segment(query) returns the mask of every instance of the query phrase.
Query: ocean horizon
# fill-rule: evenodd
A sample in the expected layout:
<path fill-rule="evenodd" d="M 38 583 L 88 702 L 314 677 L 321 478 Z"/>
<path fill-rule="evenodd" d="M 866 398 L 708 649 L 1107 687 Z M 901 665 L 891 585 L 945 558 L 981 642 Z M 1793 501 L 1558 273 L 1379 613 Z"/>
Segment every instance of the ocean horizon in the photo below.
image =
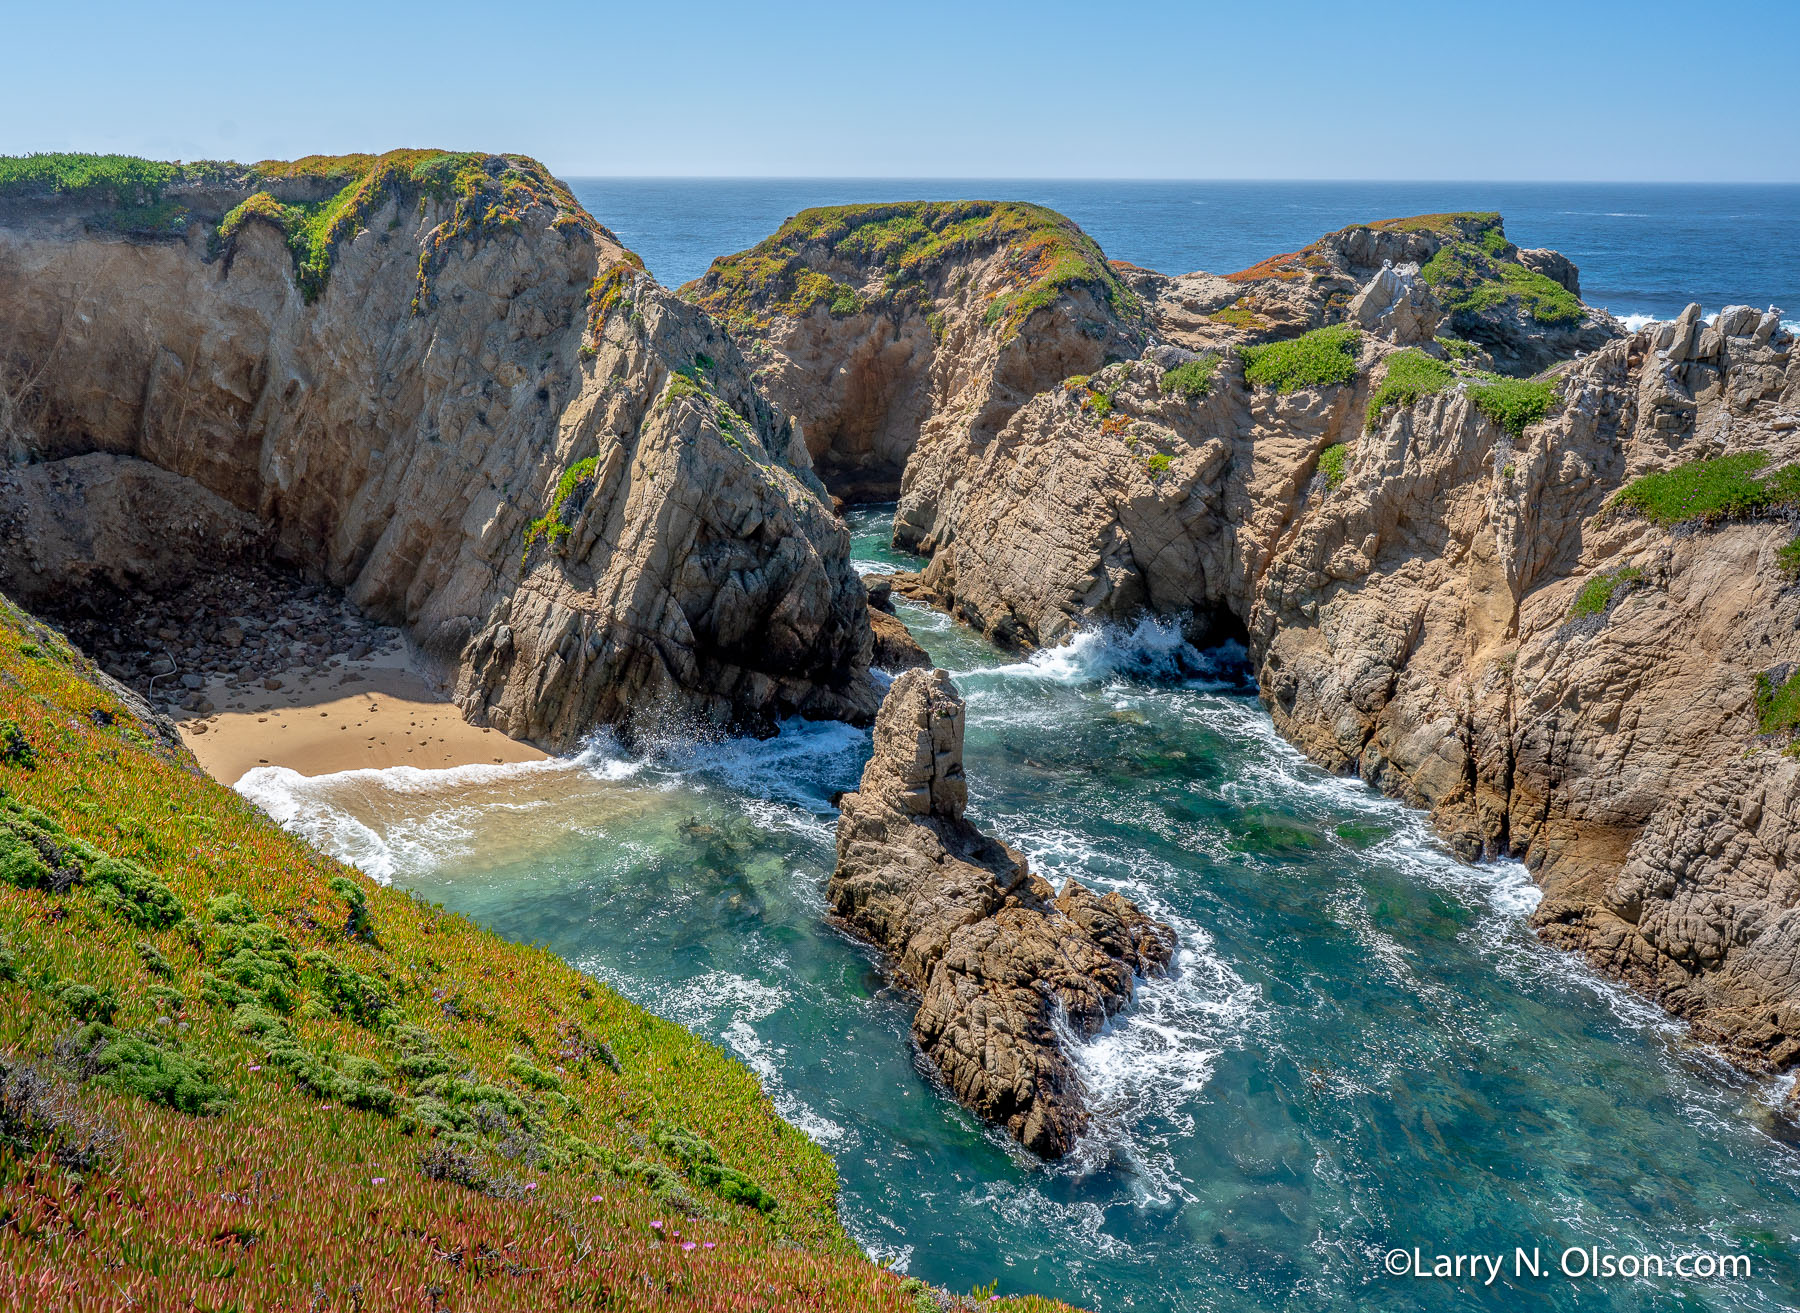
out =
<path fill-rule="evenodd" d="M 701 275 L 713 259 L 754 245 L 799 211 L 813 206 L 901 200 L 996 199 L 1030 201 L 1063 212 L 1094 237 L 1108 256 L 1172 275 L 1196 271 L 1229 273 L 1353 223 L 1422 213 L 1497 209 L 1517 246 L 1555 248 L 1580 266 L 1583 299 L 1635 324 L 1675 315 L 1695 300 L 1710 314 L 1730 303 L 1780 307 L 1790 323 L 1800 317 L 1800 183 L 1616 183 L 1090 180 L 1002 178 L 670 178 L 572 176 L 566 179 L 579 200 L 641 257 L 658 280 L 673 288 Z"/>

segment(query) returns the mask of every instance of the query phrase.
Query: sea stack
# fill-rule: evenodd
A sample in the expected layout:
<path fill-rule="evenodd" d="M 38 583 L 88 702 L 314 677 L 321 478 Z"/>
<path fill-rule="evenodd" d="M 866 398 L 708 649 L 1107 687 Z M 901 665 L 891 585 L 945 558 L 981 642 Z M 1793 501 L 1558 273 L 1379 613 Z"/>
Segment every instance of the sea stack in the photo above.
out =
<path fill-rule="evenodd" d="M 1076 1035 L 1091 1036 L 1133 998 L 1135 976 L 1165 970 L 1175 949 L 1175 933 L 1114 892 L 1099 896 L 1070 879 L 1058 895 L 1017 852 L 965 819 L 964 702 L 944 670 L 908 670 L 894 681 L 876 719 L 873 754 L 857 791 L 843 796 L 837 834 L 837 865 L 827 890 L 832 907 L 856 932 L 887 950 L 894 980 L 919 996 L 913 1039 L 957 1099 L 1047 1159 L 1067 1154 L 1089 1121 L 1081 1082 L 1054 1024 L 1060 1010 Z"/>

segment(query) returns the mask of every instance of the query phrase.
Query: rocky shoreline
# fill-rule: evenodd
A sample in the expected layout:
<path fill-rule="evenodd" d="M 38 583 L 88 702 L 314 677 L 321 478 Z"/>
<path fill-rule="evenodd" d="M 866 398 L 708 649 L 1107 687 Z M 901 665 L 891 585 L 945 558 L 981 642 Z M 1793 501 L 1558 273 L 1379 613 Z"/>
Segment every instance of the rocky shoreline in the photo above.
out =
<path fill-rule="evenodd" d="M 791 714 L 876 724 L 877 758 L 845 809 L 832 903 L 922 997 L 915 1038 L 957 1096 L 1044 1154 L 1064 1153 L 1083 1125 L 1078 1086 L 1045 1011 L 1054 998 L 1079 1031 L 1128 1001 L 1132 972 L 1159 966 L 1160 927 L 1076 888 L 1058 895 L 963 819 L 950 769 L 954 692 L 881 603 L 892 592 L 929 602 L 1004 645 L 1054 645 L 1088 624 L 1174 616 L 1194 639 L 1244 642 L 1275 725 L 1313 759 L 1426 809 L 1461 855 L 1521 858 L 1543 888 L 1542 933 L 1654 996 L 1750 1068 L 1787 1070 L 1800 1055 L 1800 889 L 1790 881 L 1800 729 L 1800 360 L 1777 312 L 1738 306 L 1633 332 L 1581 302 L 1579 270 L 1556 252 L 1517 248 L 1494 213 L 1426 215 L 1355 225 L 1236 273 L 1168 276 L 1112 263 L 1072 222 L 1040 207 L 984 201 L 810 210 L 673 295 L 533 160 L 460 155 L 454 184 L 404 153 L 214 170 L 181 191 L 181 231 L 121 229 L 116 196 L 1 197 L 0 589 L 57 617 L 119 677 L 196 714 L 220 680 L 246 689 L 409 643 L 444 671 L 467 721 L 560 750 L 600 727 L 765 733 Z M 895 540 L 929 562 L 864 589 L 834 498 L 897 496 Z M 330 199 L 343 210 L 305 261 L 284 237 L 284 207 Z M 901 671 L 883 710 L 871 666 Z"/>
<path fill-rule="evenodd" d="M 1794 670 L 1800 666 L 1792 540 L 1800 504 L 1800 359 L 1777 311 L 1728 306 L 1706 323 L 1700 307 L 1636 333 L 1579 303 L 1579 270 L 1557 253 L 1514 248 L 1494 215 L 1466 213 L 1360 224 L 1225 278 L 1115 270 L 1130 299 L 1106 296 L 1095 274 L 1012 339 L 989 320 L 963 326 L 987 344 L 943 336 L 926 395 L 905 400 L 919 437 L 903 468 L 895 541 L 930 558 L 921 575 L 894 574 L 885 587 L 944 610 L 1004 645 L 1055 645 L 1083 625 L 1157 614 L 1179 619 L 1196 641 L 1243 641 L 1276 727 L 1316 761 L 1426 809 L 1460 855 L 1521 858 L 1546 894 L 1535 919 L 1546 938 L 1641 988 L 1751 1069 L 1785 1071 L 1800 1054 L 1800 891 L 1789 881 Z M 891 318 L 955 324 L 959 295 L 994 275 L 981 244 L 885 243 L 885 210 L 835 214 L 835 246 L 802 253 L 870 301 L 915 268 L 921 295 L 886 297 Z M 884 430 L 885 416 L 822 406 L 813 368 L 821 335 L 855 330 L 826 306 L 787 316 L 770 298 L 738 296 L 726 321 L 807 434 Z M 971 368 L 1022 372 L 1013 355 L 1064 363 L 1075 340 L 1093 344 L 1088 364 L 1007 407 L 970 408 Z M 706 304 L 746 252 L 686 291 Z"/>

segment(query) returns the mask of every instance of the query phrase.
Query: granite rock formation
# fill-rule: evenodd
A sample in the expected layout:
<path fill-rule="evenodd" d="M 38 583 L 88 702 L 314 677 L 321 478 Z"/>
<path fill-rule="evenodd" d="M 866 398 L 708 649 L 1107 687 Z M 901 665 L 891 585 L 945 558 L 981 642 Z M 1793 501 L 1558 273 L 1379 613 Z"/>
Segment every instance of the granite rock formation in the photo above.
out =
<path fill-rule="evenodd" d="M 1800 366 L 1777 312 L 1728 306 L 1708 325 L 1698 308 L 1634 334 L 1579 302 L 1579 271 L 1560 254 L 1511 246 L 1493 215 L 1447 215 L 1356 226 L 1227 278 L 1113 268 L 1136 302 L 1125 323 L 1146 345 L 1036 391 L 993 428 L 919 440 L 905 476 L 898 539 L 930 556 L 921 575 L 894 575 L 887 588 L 942 607 L 1003 643 L 1061 642 L 1079 625 L 1149 612 L 1179 618 L 1196 638 L 1220 632 L 1244 639 L 1276 725 L 1316 760 L 1428 809 L 1461 854 L 1523 859 L 1545 893 L 1534 919 L 1546 937 L 1641 987 L 1746 1065 L 1784 1070 L 1800 1057 L 1800 890 L 1787 875 L 1795 842 L 1800 607 L 1793 522 L 1800 513 Z M 807 423 L 805 388 L 789 379 L 793 410 Z"/>
<path fill-rule="evenodd" d="M 18 470 L 10 517 L 50 514 L 38 491 L 112 463 L 105 481 L 182 483 L 168 504 L 191 520 L 198 507 L 233 536 L 253 521 L 277 555 L 338 585 L 373 619 L 402 626 L 444 669 L 469 719 L 563 748 L 605 723 L 632 732 L 670 719 L 757 730 L 790 713 L 867 721 L 878 697 L 866 674 L 873 641 L 847 541 L 788 418 L 757 391 L 740 353 L 709 318 L 659 289 L 630 254 L 534 162 L 521 157 L 398 152 L 179 175 L 160 190 L 148 225 L 143 195 L 0 197 L 0 339 L 5 342 L 4 443 Z M 7 582 L 25 594 L 90 581 L 77 557 L 39 537 L 26 580 L 12 564 Z M 155 498 L 140 498 L 96 531 L 154 544 L 166 529 Z M 135 573 L 140 584 L 160 569 L 153 551 Z"/>
<path fill-rule="evenodd" d="M 1046 1158 L 1068 1153 L 1088 1121 L 1081 1085 L 1059 1031 L 1089 1037 L 1133 997 L 1135 976 L 1166 969 L 1175 947 L 1174 934 L 1116 893 L 1097 895 L 1071 879 L 1058 894 L 1013 849 L 983 833 L 963 816 L 968 796 L 963 766 L 964 707 L 947 673 L 913 669 L 896 678 L 876 719 L 874 751 L 857 791 L 842 797 L 837 862 L 826 896 L 847 925 L 885 950 L 898 983 L 920 996 L 912 1032 L 921 1052 L 957 1099 Z"/>

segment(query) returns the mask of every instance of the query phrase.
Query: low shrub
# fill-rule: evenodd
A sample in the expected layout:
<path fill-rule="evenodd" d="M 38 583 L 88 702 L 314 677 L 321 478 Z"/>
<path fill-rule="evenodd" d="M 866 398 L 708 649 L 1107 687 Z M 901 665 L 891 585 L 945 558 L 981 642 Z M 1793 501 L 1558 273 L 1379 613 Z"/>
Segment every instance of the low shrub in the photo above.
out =
<path fill-rule="evenodd" d="M 1325 477 L 1329 490 L 1336 490 L 1344 481 L 1347 476 L 1348 443 L 1336 443 L 1328 446 L 1321 451 L 1318 460 L 1318 472 Z"/>
<path fill-rule="evenodd" d="M 120 1093 L 131 1094 L 190 1115 L 213 1115 L 223 1110 L 231 1100 L 231 1092 L 213 1079 L 209 1065 L 202 1060 L 165 1047 L 98 1021 L 87 1024 L 73 1038 L 72 1047 L 84 1057 L 84 1065 L 98 1084 Z"/>
<path fill-rule="evenodd" d="M 1569 619 L 1605 614 L 1622 590 L 1628 591 L 1630 587 L 1644 579 L 1644 572 L 1636 566 L 1626 566 L 1591 577 L 1581 586 L 1570 608 Z"/>
<path fill-rule="evenodd" d="M 1416 349 L 1409 348 L 1390 355 L 1385 362 L 1385 372 L 1381 382 L 1371 394 L 1366 411 L 1366 429 L 1375 429 L 1384 410 L 1391 406 L 1409 406 L 1422 397 L 1442 390 L 1454 380 L 1454 373 L 1448 365 Z"/>
<path fill-rule="evenodd" d="M 1552 382 L 1488 376 L 1470 388 L 1470 395 L 1478 409 L 1515 438 L 1520 436 L 1526 427 L 1543 419 L 1556 399 L 1556 389 Z"/>
<path fill-rule="evenodd" d="M 1288 393 L 1301 388 L 1327 386 L 1350 382 L 1356 374 L 1355 352 L 1359 338 L 1356 329 L 1345 324 L 1313 330 L 1290 340 L 1243 348 L 1246 381 L 1254 385 L 1272 388 L 1279 393 Z"/>
<path fill-rule="evenodd" d="M 1608 506 L 1632 509 L 1658 525 L 1667 527 L 1686 522 L 1713 524 L 1730 519 L 1747 517 L 1800 501 L 1800 465 L 1786 465 L 1765 478 L 1761 475 L 1770 460 L 1767 452 L 1754 451 L 1689 462 L 1641 476 L 1613 495 Z"/>
<path fill-rule="evenodd" d="M 1767 672 L 1759 673 L 1756 680 L 1755 699 L 1759 732 L 1768 735 L 1790 731 L 1800 724 L 1800 669 L 1795 669 L 1777 685 Z"/>
<path fill-rule="evenodd" d="M 1159 390 L 1165 394 L 1173 394 L 1189 404 L 1208 396 L 1212 379 L 1220 362 L 1219 355 L 1207 353 L 1164 372 L 1159 384 Z"/>
<path fill-rule="evenodd" d="M 110 1153 L 121 1137 L 107 1121 L 83 1107 L 69 1083 L 30 1063 L 0 1058 L 0 1148 L 19 1160 L 28 1161 L 47 1148 L 51 1150 L 57 1165 L 80 1176 L 92 1170 Z"/>

